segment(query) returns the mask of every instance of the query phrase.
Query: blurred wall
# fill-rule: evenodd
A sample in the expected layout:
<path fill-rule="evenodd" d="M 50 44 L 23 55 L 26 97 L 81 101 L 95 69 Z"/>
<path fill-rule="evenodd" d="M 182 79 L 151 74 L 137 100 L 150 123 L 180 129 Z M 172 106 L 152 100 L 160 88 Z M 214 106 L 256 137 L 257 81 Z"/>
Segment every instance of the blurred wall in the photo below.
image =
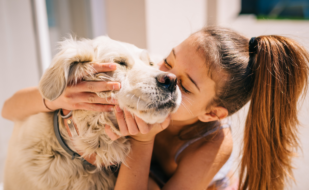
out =
<path fill-rule="evenodd" d="M 154 1 L 150 0 L 132 0 L 128 1 L 120 0 L 105 0 L 107 24 L 107 34 L 114 39 L 132 43 L 141 48 L 147 48 L 151 53 L 163 55 L 167 55 L 172 48 L 180 43 L 191 34 L 206 25 L 206 11 L 207 1 L 203 0 L 158 0 Z"/>
<path fill-rule="evenodd" d="M 128 1 L 120 0 L 105 0 L 106 10 L 107 28 L 107 32 L 109 36 L 113 39 L 127 42 L 132 43 L 141 48 L 147 48 L 146 33 L 146 28 L 145 5 L 145 0 L 132 0 Z"/>
<path fill-rule="evenodd" d="M 2 108 L 4 101 L 8 98 L 13 95 L 13 93 L 22 88 L 37 85 L 39 78 L 38 56 L 36 52 L 36 45 L 34 27 L 32 20 L 31 4 L 30 1 L 20 0 L 0 0 L 0 55 L 1 59 L 0 66 L 1 66 L 0 73 L 0 108 Z M 7 143 L 10 137 L 13 127 L 13 123 L 0 117 L 0 183 L 2 182 L 3 174 L 4 162 L 8 144 Z"/>
<path fill-rule="evenodd" d="M 166 57 L 173 47 L 180 43 L 191 34 L 195 32 L 205 26 L 207 17 L 206 13 L 207 1 L 203 0 L 154 0 L 145 0 L 146 4 L 146 14 L 147 20 L 146 24 L 147 30 L 147 41 L 148 45 L 147 49 L 152 53 L 159 54 Z"/>
<path fill-rule="evenodd" d="M 48 20 L 49 38 L 51 46 L 51 55 L 54 56 L 58 51 L 58 42 L 64 40 L 62 39 L 67 38 L 71 35 L 78 38 L 93 38 L 95 33 L 101 32 L 99 25 L 94 25 L 99 27 L 93 28 L 92 17 L 93 12 L 93 16 L 102 17 L 101 15 L 96 15 L 97 11 L 91 12 L 91 8 L 98 8 L 102 12 L 103 7 L 91 7 L 94 4 L 89 1 L 81 0 L 46 0 L 46 4 L 47 10 Z M 92 0 L 92 2 L 98 0 Z"/>

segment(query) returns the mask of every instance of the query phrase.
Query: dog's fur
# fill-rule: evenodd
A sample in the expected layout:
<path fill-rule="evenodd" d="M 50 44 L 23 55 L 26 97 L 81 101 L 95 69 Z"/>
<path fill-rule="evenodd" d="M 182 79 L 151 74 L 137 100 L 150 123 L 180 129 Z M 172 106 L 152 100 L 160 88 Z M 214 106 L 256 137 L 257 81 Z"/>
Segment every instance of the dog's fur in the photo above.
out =
<path fill-rule="evenodd" d="M 84 165 L 80 159 L 72 160 L 70 155 L 61 147 L 56 138 L 53 129 L 53 113 L 41 113 L 30 117 L 23 121 L 15 123 L 14 131 L 10 142 L 8 155 L 6 163 L 4 187 L 5 190 L 36 190 L 40 189 L 49 190 L 55 189 L 68 190 L 105 190 L 114 188 L 115 178 L 109 167 L 101 168 L 102 165 L 108 166 L 112 163 L 117 164 L 123 163 L 130 150 L 130 142 L 124 137 L 114 141 L 110 140 L 104 131 L 105 124 L 110 125 L 115 133 L 119 133 L 116 119 L 113 112 L 98 112 L 79 110 L 74 110 L 73 119 L 77 126 L 80 135 L 72 140 L 65 129 L 62 119 L 59 119 L 60 131 L 63 139 L 72 150 L 79 150 L 84 153 L 83 158 L 96 153 L 96 166 Z M 172 92 L 159 87 L 156 77 L 160 74 L 164 73 L 153 66 L 147 52 L 129 44 L 112 40 L 107 37 L 100 37 L 93 40 L 79 40 L 69 39 L 62 42 L 60 51 L 55 57 L 51 66 L 45 73 L 40 81 L 39 88 L 44 98 L 54 100 L 59 97 L 67 86 L 76 84 L 79 80 L 96 81 L 117 81 L 121 83 L 121 91 L 100 92 L 96 94 L 103 98 L 113 97 L 118 99 L 119 106 L 128 110 L 150 124 L 164 121 L 168 114 L 177 109 L 181 101 L 180 92 L 178 87 Z M 118 62 L 117 71 L 104 73 L 96 73 L 92 66 L 92 62 Z"/>

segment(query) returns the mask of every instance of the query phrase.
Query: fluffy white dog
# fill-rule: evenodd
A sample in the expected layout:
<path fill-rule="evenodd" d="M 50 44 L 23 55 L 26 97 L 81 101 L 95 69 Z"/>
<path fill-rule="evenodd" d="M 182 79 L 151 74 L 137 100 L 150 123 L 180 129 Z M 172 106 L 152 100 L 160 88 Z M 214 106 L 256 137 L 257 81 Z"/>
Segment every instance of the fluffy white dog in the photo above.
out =
<path fill-rule="evenodd" d="M 96 154 L 95 166 L 87 164 L 81 159 L 75 159 L 62 147 L 57 139 L 53 129 L 53 113 L 42 113 L 32 116 L 21 122 L 16 122 L 10 144 L 6 163 L 4 187 L 5 190 L 76 190 L 107 190 L 114 189 L 115 178 L 114 174 L 109 167 L 101 168 L 102 165 L 108 166 L 112 163 L 117 164 L 123 163 L 130 150 L 130 141 L 123 137 L 115 141 L 110 140 L 104 131 L 105 124 L 110 125 L 115 132 L 119 134 L 117 123 L 113 112 L 96 112 L 80 110 L 74 110 L 73 119 L 79 132 L 77 136 L 70 138 L 61 117 L 57 118 L 62 139 L 72 151 L 79 150 L 84 153 L 83 157 Z M 93 40 L 83 40 L 79 41 L 71 39 L 66 40 L 61 43 L 61 50 L 55 57 L 51 66 L 45 73 L 40 81 L 39 88 L 44 98 L 54 100 L 61 95 L 68 84 L 74 84 L 82 76 L 87 75 L 83 80 L 100 81 L 117 81 L 121 83 L 121 91 L 102 92 L 96 94 L 103 98 L 112 97 L 117 98 L 121 108 L 125 108 L 148 123 L 162 122 L 169 114 L 177 109 L 181 102 L 181 94 L 177 85 L 177 80 L 175 76 L 159 70 L 152 63 L 146 51 L 126 43 L 115 41 L 107 37 L 100 37 Z M 91 62 L 114 62 L 118 63 L 116 71 L 96 74 Z"/>

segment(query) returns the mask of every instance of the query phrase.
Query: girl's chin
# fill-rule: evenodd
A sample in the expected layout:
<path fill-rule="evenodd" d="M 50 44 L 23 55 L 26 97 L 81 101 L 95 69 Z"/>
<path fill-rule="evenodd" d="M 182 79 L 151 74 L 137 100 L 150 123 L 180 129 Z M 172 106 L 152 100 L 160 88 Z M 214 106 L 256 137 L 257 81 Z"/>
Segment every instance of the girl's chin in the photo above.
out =
<path fill-rule="evenodd" d="M 170 113 L 171 119 L 172 120 L 176 120 L 176 118 L 173 112 L 171 115 Z"/>
<path fill-rule="evenodd" d="M 170 114 L 171 115 L 171 119 L 174 120 L 186 120 L 186 118 L 188 115 L 185 116 L 184 113 L 184 111 L 181 106 L 176 110 L 177 111 Z"/>
<path fill-rule="evenodd" d="M 171 119 L 174 120 L 179 120 L 179 114 L 177 114 L 177 112 L 169 114 L 171 115 Z"/>

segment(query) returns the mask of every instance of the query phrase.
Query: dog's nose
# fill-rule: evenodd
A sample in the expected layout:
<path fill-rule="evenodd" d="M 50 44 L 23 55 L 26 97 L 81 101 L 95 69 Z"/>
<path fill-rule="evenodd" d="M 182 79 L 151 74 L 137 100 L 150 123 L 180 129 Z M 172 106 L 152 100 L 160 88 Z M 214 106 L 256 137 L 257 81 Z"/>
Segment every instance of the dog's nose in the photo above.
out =
<path fill-rule="evenodd" d="M 175 75 L 170 73 L 161 73 L 163 74 L 159 74 L 156 78 L 157 81 L 159 86 L 169 90 L 171 92 L 175 91 L 177 82 L 177 79 Z"/>

